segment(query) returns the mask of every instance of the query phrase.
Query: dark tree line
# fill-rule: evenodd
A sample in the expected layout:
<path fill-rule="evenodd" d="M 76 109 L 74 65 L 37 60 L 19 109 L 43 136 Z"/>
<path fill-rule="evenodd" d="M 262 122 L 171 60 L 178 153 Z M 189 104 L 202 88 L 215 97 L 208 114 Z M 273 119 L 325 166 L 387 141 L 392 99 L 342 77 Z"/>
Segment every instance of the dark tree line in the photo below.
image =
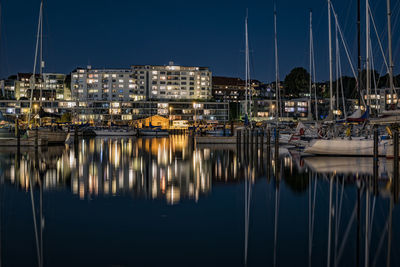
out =
<path fill-rule="evenodd" d="M 285 97 L 298 97 L 304 94 L 309 92 L 309 82 L 310 76 L 309 72 L 305 69 L 301 67 L 296 67 L 286 76 L 283 82 L 284 93 Z M 337 80 L 333 81 L 333 88 L 335 94 L 337 83 L 339 86 L 339 93 L 342 87 L 346 98 L 355 98 L 358 96 L 356 80 L 354 77 L 347 76 L 343 76 Z M 370 70 L 371 80 L 371 86 L 372 90 L 375 86 L 378 88 L 389 88 L 389 76 L 390 75 L 386 74 L 382 76 L 375 70 Z M 317 87 L 318 95 L 324 97 L 329 97 L 329 81 L 324 82 L 318 82 L 315 86 Z M 366 70 L 363 70 L 361 74 L 361 89 L 365 88 L 366 80 Z M 400 74 L 394 77 L 394 87 L 400 87 Z"/>

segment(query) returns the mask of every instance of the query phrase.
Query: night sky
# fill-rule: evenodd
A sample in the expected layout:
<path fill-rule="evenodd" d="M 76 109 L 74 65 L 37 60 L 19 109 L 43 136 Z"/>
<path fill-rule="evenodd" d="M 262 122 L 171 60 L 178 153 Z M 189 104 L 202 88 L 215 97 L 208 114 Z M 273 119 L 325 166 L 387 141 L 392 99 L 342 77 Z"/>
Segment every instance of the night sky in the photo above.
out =
<path fill-rule="evenodd" d="M 249 32 L 250 36 L 252 77 L 264 81 L 273 81 L 274 77 L 273 1 L 237 1 L 229 0 L 178 1 L 70 0 L 45 0 L 44 32 L 44 55 L 46 63 L 45 72 L 55 72 L 68 73 L 76 67 L 90 65 L 94 68 L 128 68 L 132 64 L 154 64 L 165 65 L 171 60 L 177 64 L 210 67 L 214 75 L 235 76 L 244 77 L 244 20 L 247 7 L 249 11 Z M 308 67 L 309 10 L 313 9 L 314 31 L 314 41 L 317 70 L 317 80 L 329 79 L 328 60 L 327 4 L 325 0 L 277 0 L 278 20 L 278 40 L 280 64 L 280 78 L 283 79 L 293 67 L 300 66 Z M 0 56 L 0 78 L 19 72 L 31 72 L 33 67 L 35 40 L 40 0 L 2 0 Z M 333 0 L 354 63 L 356 66 L 356 0 Z M 400 1 L 392 1 L 393 51 L 396 68 L 394 74 L 400 73 L 400 30 L 399 25 Z M 375 0 L 371 5 L 385 51 L 387 46 L 386 15 L 386 0 Z M 385 73 L 374 31 L 372 31 L 372 39 L 376 68 L 381 73 Z M 351 74 L 348 65 L 343 48 L 341 46 L 342 68 L 346 74 Z M 362 46 L 364 51 L 365 1 L 361 0 L 362 4 Z"/>

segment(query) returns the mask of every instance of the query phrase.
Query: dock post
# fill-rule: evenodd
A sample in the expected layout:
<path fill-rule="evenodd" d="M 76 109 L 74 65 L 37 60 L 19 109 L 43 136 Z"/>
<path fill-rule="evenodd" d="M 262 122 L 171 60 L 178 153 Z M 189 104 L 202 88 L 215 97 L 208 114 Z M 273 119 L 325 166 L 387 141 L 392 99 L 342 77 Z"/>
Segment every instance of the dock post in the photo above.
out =
<path fill-rule="evenodd" d="M 267 146 L 267 177 L 268 181 L 270 180 L 270 176 L 271 170 L 270 172 L 271 158 L 271 144 L 270 140 L 271 136 L 270 130 L 271 129 L 267 128 L 266 138 Z"/>
<path fill-rule="evenodd" d="M 38 136 L 39 136 L 38 132 L 38 128 L 36 125 L 35 132 L 35 147 L 37 150 L 38 146 Z"/>
<path fill-rule="evenodd" d="M 379 143 L 378 136 L 378 129 L 375 127 L 373 131 L 374 148 L 373 155 L 373 164 L 374 184 L 374 193 L 377 194 L 378 190 L 378 159 L 379 155 L 378 148 L 378 141 Z"/>
<path fill-rule="evenodd" d="M 20 137 L 19 124 L 18 115 L 16 118 L 15 128 L 16 126 L 15 132 L 16 130 L 17 144 L 17 149 L 20 149 Z"/>
<path fill-rule="evenodd" d="M 75 124 L 74 129 L 74 143 L 78 143 L 78 136 L 79 134 L 77 126 Z"/>
<path fill-rule="evenodd" d="M 260 130 L 258 128 L 256 131 L 255 140 L 256 146 L 258 149 L 259 143 Z"/>
<path fill-rule="evenodd" d="M 394 132 L 393 130 L 394 142 L 394 148 L 393 146 L 394 152 L 394 157 L 393 161 L 394 165 L 394 191 L 394 199 L 397 200 L 399 187 L 399 134 L 397 128 Z"/>
<path fill-rule="evenodd" d="M 258 168 L 258 163 L 260 158 L 262 158 L 262 153 L 263 153 L 261 149 L 260 153 L 259 155 L 259 151 L 258 153 L 260 145 L 259 142 L 260 130 L 258 129 L 257 128 L 255 137 L 256 145 L 256 154 L 257 170 Z M 262 162 L 261 163 L 262 165 Z"/>
<path fill-rule="evenodd" d="M 234 130 L 235 126 L 234 128 L 234 123 L 232 119 L 231 123 L 230 136 L 234 136 Z"/>
<path fill-rule="evenodd" d="M 244 128 L 242 131 L 242 144 L 243 150 L 245 148 L 246 136 L 246 131 Z"/>
<path fill-rule="evenodd" d="M 249 145 L 249 131 L 250 130 L 246 129 L 246 147 L 250 146 Z"/>
<path fill-rule="evenodd" d="M 271 148 L 271 134 L 270 129 L 267 129 L 267 156 L 268 160 L 270 158 Z"/>
<path fill-rule="evenodd" d="M 275 141 L 275 160 L 278 161 L 279 155 L 279 130 L 280 129 L 276 128 Z"/>
<path fill-rule="evenodd" d="M 241 131 L 239 130 L 236 131 L 236 137 L 237 147 L 238 155 L 241 147 L 241 139 L 240 141 L 241 137 Z"/>
<path fill-rule="evenodd" d="M 253 130 L 251 129 L 249 129 L 249 141 L 248 152 L 250 156 L 251 154 L 249 153 L 252 153 L 253 149 Z"/>

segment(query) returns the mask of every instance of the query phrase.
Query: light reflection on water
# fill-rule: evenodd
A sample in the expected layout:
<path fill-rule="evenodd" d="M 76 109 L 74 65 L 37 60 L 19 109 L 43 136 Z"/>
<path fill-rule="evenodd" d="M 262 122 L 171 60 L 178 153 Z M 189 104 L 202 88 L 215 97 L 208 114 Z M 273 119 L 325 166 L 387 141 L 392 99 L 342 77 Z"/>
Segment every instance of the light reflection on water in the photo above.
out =
<path fill-rule="evenodd" d="M 280 150 L 279 160 L 275 160 L 273 149 L 270 155 L 257 149 L 232 146 L 194 147 L 190 137 L 174 135 L 168 138 L 93 138 L 81 140 L 77 146 L 50 147 L 46 150 L 23 151 L 19 155 L 13 150 L 2 149 L 0 154 L 2 195 L 5 208 L 2 215 L 11 234 L 17 221 L 26 224 L 25 235 L 7 240 L 32 245 L 23 247 L 26 254 L 33 253 L 25 262 L 18 258 L 20 265 L 33 262 L 46 266 L 84 266 L 84 259 L 93 259 L 97 266 L 122 266 L 145 265 L 158 266 L 162 263 L 179 265 L 258 266 L 263 265 L 284 266 L 364 266 L 399 265 L 400 218 L 397 206 L 399 187 L 394 178 L 392 160 L 380 159 L 375 169 L 372 158 L 302 157 L 295 151 Z M 89 243 L 88 255 L 67 259 L 45 242 L 57 245 L 64 244 Z M 102 247 L 87 240 L 119 240 L 108 258 L 89 251 L 103 251 Z M 77 220 L 82 224 L 91 224 L 92 239 L 85 238 L 85 227 L 73 228 L 78 234 L 73 242 L 67 237 L 73 233 L 66 229 Z M 122 244 L 131 240 L 139 242 L 131 246 L 138 252 L 131 259 Z M 8 206 L 16 200 L 17 206 L 26 206 L 23 215 L 13 215 Z M 164 255 L 165 262 L 146 256 L 147 250 Z M 105 234 L 103 227 L 108 227 L 110 215 L 117 227 Z M 118 226 L 127 223 L 137 230 L 130 232 L 121 231 Z M 14 258 L 3 253 L 1 259 L 15 266 Z M 186 251 L 186 256 L 174 254 L 176 250 Z M 33 215 L 35 235 L 31 232 Z M 50 221 L 45 228 L 44 218 Z M 93 213 L 94 205 L 100 210 Z M 4 251 L 13 250 L 6 245 Z M 52 236 L 63 236 L 60 240 Z M 216 249 L 211 243 L 219 244 Z"/>

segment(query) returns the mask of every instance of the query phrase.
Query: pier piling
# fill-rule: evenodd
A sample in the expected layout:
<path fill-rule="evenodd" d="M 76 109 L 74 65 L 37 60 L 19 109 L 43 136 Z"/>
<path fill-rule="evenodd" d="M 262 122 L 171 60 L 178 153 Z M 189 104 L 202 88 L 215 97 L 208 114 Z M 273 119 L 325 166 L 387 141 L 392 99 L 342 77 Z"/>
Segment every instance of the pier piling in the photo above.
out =
<path fill-rule="evenodd" d="M 279 130 L 280 129 L 276 128 L 275 141 L 275 160 L 278 161 L 279 155 Z"/>
<path fill-rule="evenodd" d="M 79 132 L 77 127 L 75 124 L 74 129 L 74 143 L 78 143 L 78 138 Z"/>
<path fill-rule="evenodd" d="M 394 189 L 394 193 L 393 191 L 396 200 L 397 200 L 399 183 L 399 134 L 397 128 L 394 132 L 393 130 L 394 145 L 393 150 L 394 148 L 394 157 L 393 161 L 394 167 L 393 168 L 394 176 L 394 185 L 393 183 Z"/>
<path fill-rule="evenodd" d="M 379 154 L 378 151 L 378 141 L 379 143 L 378 136 L 378 129 L 376 128 L 374 128 L 373 135 L 374 144 L 373 159 L 373 164 L 374 164 L 373 168 L 373 172 L 374 176 L 373 175 L 374 183 L 373 181 L 374 189 L 374 193 L 376 194 L 378 190 L 378 158 Z"/>
<path fill-rule="evenodd" d="M 258 128 L 255 132 L 256 134 L 255 135 L 255 139 L 256 151 L 258 151 L 259 143 L 259 142 L 258 138 L 260 134 L 259 135 L 259 131 Z"/>
<path fill-rule="evenodd" d="M 270 158 L 271 148 L 271 134 L 270 129 L 267 129 L 267 156 L 268 160 Z"/>
<path fill-rule="evenodd" d="M 253 141 L 254 137 L 254 129 L 250 129 L 250 142 L 251 148 L 252 150 L 254 143 L 254 139 Z"/>
<path fill-rule="evenodd" d="M 38 139 L 39 135 L 38 131 L 38 127 L 36 125 L 35 132 L 35 149 L 39 148 L 38 147 Z"/>
<path fill-rule="evenodd" d="M 266 135 L 267 147 L 267 177 L 268 181 L 270 180 L 271 166 L 271 139 L 270 141 L 271 135 L 270 130 L 268 127 Z"/>
<path fill-rule="evenodd" d="M 16 129 L 17 144 L 17 148 L 19 151 L 20 147 L 20 136 L 19 125 L 18 116 L 16 119 L 16 124 L 15 122 L 16 127 L 15 131 Z"/>
<path fill-rule="evenodd" d="M 243 150 L 245 150 L 246 146 L 246 145 L 247 135 L 246 137 L 247 133 L 247 131 L 245 128 L 243 131 Z"/>

